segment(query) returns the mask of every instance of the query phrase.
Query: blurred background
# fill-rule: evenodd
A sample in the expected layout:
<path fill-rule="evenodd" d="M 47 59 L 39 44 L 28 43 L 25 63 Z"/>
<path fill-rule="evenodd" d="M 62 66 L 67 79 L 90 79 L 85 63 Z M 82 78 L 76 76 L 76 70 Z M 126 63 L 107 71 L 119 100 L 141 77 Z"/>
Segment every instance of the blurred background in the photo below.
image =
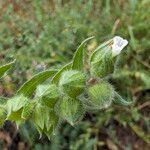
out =
<path fill-rule="evenodd" d="M 79 44 L 86 38 L 94 35 L 95 39 L 90 42 L 87 46 L 87 51 L 91 51 L 102 42 L 111 38 L 115 35 L 119 35 L 129 40 L 129 45 L 124 50 L 119 57 L 118 63 L 118 67 L 114 74 L 110 79 L 110 83 L 114 85 L 115 89 L 125 98 L 134 101 L 133 105 L 129 107 L 112 106 L 106 110 L 95 112 L 88 112 L 80 123 L 73 127 L 66 123 L 60 126 L 56 135 L 49 140 L 44 136 L 39 140 L 39 135 L 33 125 L 29 121 L 23 125 L 17 130 L 14 123 L 7 121 L 0 130 L 0 149 L 21 150 L 26 150 L 30 149 L 37 150 L 97 150 L 101 149 L 116 150 L 146 150 L 150 149 L 150 111 L 150 79 L 149 75 L 150 63 L 150 15 L 150 0 L 0 0 L 0 65 L 15 59 L 17 60 L 15 65 L 8 75 L 0 81 L 0 95 L 10 97 L 14 95 L 16 90 L 27 80 L 34 74 L 45 69 L 54 67 L 60 67 L 71 60 L 74 52 Z"/>

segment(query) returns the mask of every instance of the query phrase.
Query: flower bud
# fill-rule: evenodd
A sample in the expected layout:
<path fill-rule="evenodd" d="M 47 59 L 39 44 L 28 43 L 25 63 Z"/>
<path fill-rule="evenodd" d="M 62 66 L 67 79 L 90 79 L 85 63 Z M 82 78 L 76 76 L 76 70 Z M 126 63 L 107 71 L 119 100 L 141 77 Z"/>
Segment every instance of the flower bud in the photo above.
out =
<path fill-rule="evenodd" d="M 127 40 L 122 38 L 118 36 L 115 36 L 113 39 L 113 43 L 111 47 L 112 47 L 112 53 L 113 57 L 114 57 L 120 54 L 120 53 L 123 49 L 128 43 L 128 41 Z"/>
<path fill-rule="evenodd" d="M 85 87 L 86 81 L 85 75 L 81 72 L 76 70 L 68 70 L 70 71 L 65 71 L 62 75 L 59 82 L 59 86 L 62 88 L 63 92 L 69 95 L 69 96 L 74 98 L 78 96 L 83 92 Z"/>
<path fill-rule="evenodd" d="M 109 107 L 111 105 L 113 97 L 114 97 L 114 90 L 112 86 L 108 83 L 103 81 L 103 82 L 97 84 L 92 86 L 93 87 L 90 87 L 88 91 L 89 97 L 89 101 L 91 105 L 92 106 L 96 109 L 100 109 Z"/>
<path fill-rule="evenodd" d="M 108 75 L 113 73 L 114 71 L 115 60 L 115 56 L 117 56 L 121 51 L 128 43 L 128 41 L 118 36 L 117 36 L 112 39 L 99 46 L 92 54 L 90 60 L 90 71 L 92 75 L 92 76 L 99 77 L 103 78 L 104 77 Z"/>
<path fill-rule="evenodd" d="M 114 60 L 112 56 L 111 49 L 110 47 L 105 47 L 100 50 L 96 51 L 96 52 L 90 61 L 90 71 L 92 76 L 96 77 L 100 77 L 102 78 L 108 75 L 113 73 L 114 71 Z"/>

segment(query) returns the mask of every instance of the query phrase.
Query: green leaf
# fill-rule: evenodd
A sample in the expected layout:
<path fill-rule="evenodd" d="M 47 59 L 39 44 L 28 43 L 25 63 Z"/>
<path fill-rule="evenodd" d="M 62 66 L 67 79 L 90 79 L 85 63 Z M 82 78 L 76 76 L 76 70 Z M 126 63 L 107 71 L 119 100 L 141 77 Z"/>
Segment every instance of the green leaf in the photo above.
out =
<path fill-rule="evenodd" d="M 109 46 L 113 41 L 112 39 L 110 40 L 109 40 L 103 43 L 95 49 L 90 58 L 90 61 L 93 61 L 93 59 L 97 54 L 97 53 L 105 47 Z"/>
<path fill-rule="evenodd" d="M 110 48 L 105 48 L 99 51 L 97 51 L 96 55 L 94 55 L 90 62 L 90 71 L 92 75 L 92 76 L 96 77 L 100 77 L 102 78 L 107 76 L 108 75 L 112 74 L 114 71 L 115 58 L 112 57 L 112 54 Z"/>
<path fill-rule="evenodd" d="M 27 103 L 26 103 L 24 107 L 23 108 L 21 116 L 22 119 L 28 119 L 31 115 L 34 109 L 36 103 L 34 102 L 36 101 L 31 101 Z"/>
<path fill-rule="evenodd" d="M 24 121 L 23 120 L 21 117 L 22 112 L 22 108 L 17 111 L 11 112 L 12 113 L 8 116 L 7 116 L 6 120 L 16 121 L 17 122 L 15 123 L 20 122 L 20 123 Z"/>
<path fill-rule="evenodd" d="M 84 58 L 84 50 L 83 52 L 85 44 L 85 43 L 94 38 L 95 37 L 90 37 L 86 39 L 85 39 L 78 48 L 75 53 L 73 58 L 72 69 L 77 70 L 83 71 L 81 70 L 83 70 Z"/>
<path fill-rule="evenodd" d="M 42 104 L 47 106 L 51 108 L 55 108 L 54 107 L 56 103 L 59 98 L 60 95 L 59 94 L 58 87 L 54 84 L 50 84 L 40 97 L 40 100 Z"/>
<path fill-rule="evenodd" d="M 67 64 L 60 69 L 54 76 L 55 77 L 53 77 L 51 82 L 57 84 L 58 84 L 60 78 L 63 72 L 70 69 L 72 64 L 73 63 L 68 63 L 70 64 Z"/>
<path fill-rule="evenodd" d="M 50 86 L 47 84 L 42 84 L 38 86 L 37 87 L 34 98 L 37 99 L 41 97 L 48 88 Z"/>
<path fill-rule="evenodd" d="M 127 106 L 132 104 L 132 102 L 124 100 L 115 90 L 115 96 L 113 100 L 114 104 L 123 105 L 123 106 Z"/>
<path fill-rule="evenodd" d="M 35 108 L 33 116 L 34 122 L 36 126 L 38 126 L 42 131 L 44 128 L 44 122 L 46 114 L 45 115 L 45 110 L 43 106 L 40 105 L 42 104 L 37 104 L 37 106 Z"/>
<path fill-rule="evenodd" d="M 33 113 L 33 117 L 34 123 L 36 127 L 40 134 L 45 133 L 49 138 L 51 134 L 55 132 L 55 129 L 58 123 L 58 118 L 59 120 L 58 116 L 56 116 L 55 112 L 47 107 L 42 105 L 40 103 L 35 107 L 35 111 Z"/>
<path fill-rule="evenodd" d="M 28 99 L 22 95 L 21 95 L 14 97 L 8 100 L 7 103 L 7 119 L 10 120 L 8 119 L 16 121 L 20 120 L 18 121 L 22 120 L 21 115 L 23 106 L 25 106 L 28 101 Z"/>
<path fill-rule="evenodd" d="M 14 59 L 14 61 L 9 63 L 2 66 L 0 66 L 0 78 L 11 68 L 15 61 Z"/>
<path fill-rule="evenodd" d="M 31 79 L 24 83 L 22 87 L 18 90 L 17 94 L 22 94 L 27 97 L 31 96 L 36 88 L 37 88 L 38 85 L 42 83 L 53 75 L 54 75 L 55 72 L 56 74 L 56 70 L 46 70 L 48 71 L 44 71 L 37 74 L 31 78 Z"/>
<path fill-rule="evenodd" d="M 72 125 L 73 125 L 79 121 L 80 121 L 80 120 L 84 114 L 85 112 L 85 110 L 82 104 L 82 102 L 77 99 L 74 99 L 67 96 L 66 96 L 61 100 L 60 100 L 58 108 L 58 112 L 60 116 L 61 117 Z"/>
<path fill-rule="evenodd" d="M 71 97 L 75 98 L 76 97 L 80 95 L 84 90 L 86 85 L 86 79 L 85 74 L 80 71 L 74 70 L 68 70 L 70 71 L 65 71 L 62 75 L 60 79 L 59 84 L 60 87 L 63 91 L 65 93 Z"/>

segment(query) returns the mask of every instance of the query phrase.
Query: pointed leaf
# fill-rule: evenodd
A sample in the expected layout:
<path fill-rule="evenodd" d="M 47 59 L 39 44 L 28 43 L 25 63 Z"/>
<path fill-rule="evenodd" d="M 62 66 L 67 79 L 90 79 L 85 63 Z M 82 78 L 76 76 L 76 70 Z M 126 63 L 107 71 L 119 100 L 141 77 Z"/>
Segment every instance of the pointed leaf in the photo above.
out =
<path fill-rule="evenodd" d="M 83 52 L 85 44 L 85 43 L 94 38 L 95 37 L 90 37 L 86 39 L 85 39 L 78 48 L 75 53 L 73 58 L 72 69 L 77 70 L 83 71 L 81 70 L 83 70 L 84 56 L 84 50 Z"/>
<path fill-rule="evenodd" d="M 0 78 L 11 68 L 15 61 L 14 59 L 14 61 L 9 63 L 2 66 L 0 66 Z"/>
<path fill-rule="evenodd" d="M 41 135 L 43 134 L 41 133 L 45 133 L 49 138 L 52 132 L 53 134 L 54 132 L 58 122 L 58 118 L 59 120 L 58 116 L 56 116 L 55 112 L 47 107 L 40 104 L 39 104 L 35 107 L 35 111 L 33 113 L 33 119 L 36 127 Z"/>
<path fill-rule="evenodd" d="M 70 69 L 72 64 L 73 63 L 68 63 L 70 64 L 67 64 L 64 66 L 56 73 L 52 79 L 52 83 L 58 84 L 60 78 L 63 72 Z"/>
<path fill-rule="evenodd" d="M 117 92 L 115 92 L 115 96 L 113 100 L 114 103 L 120 105 L 127 106 L 132 104 L 132 102 L 124 100 Z"/>
<path fill-rule="evenodd" d="M 44 122 L 45 118 L 44 120 L 46 113 L 45 115 L 45 111 L 44 107 L 39 104 L 38 104 L 35 109 L 34 112 L 33 117 L 35 125 L 41 129 L 41 132 L 44 128 Z"/>
<path fill-rule="evenodd" d="M 58 87 L 54 84 L 49 84 L 49 86 L 42 95 L 43 96 L 39 97 L 40 101 L 42 104 L 43 105 L 48 106 L 48 107 L 53 109 L 56 103 L 59 99 L 59 95 L 60 97 L 59 92 L 59 91 Z"/>
<path fill-rule="evenodd" d="M 94 56 L 98 54 L 96 53 L 105 47 L 109 46 L 113 41 L 112 39 L 110 40 L 109 40 L 103 43 L 95 49 L 90 58 L 90 61 L 92 61 L 93 57 L 96 57 Z"/>
<path fill-rule="evenodd" d="M 62 75 L 59 82 L 59 85 L 63 91 L 65 93 L 71 97 L 75 98 L 76 97 L 80 95 L 84 91 L 86 83 L 86 77 L 84 73 L 80 71 L 74 70 L 68 70 L 70 71 L 65 71 Z"/>
<path fill-rule="evenodd" d="M 35 105 L 35 101 L 31 101 L 27 103 L 26 103 L 24 107 L 23 108 L 21 116 L 22 119 L 28 119 L 31 115 L 34 109 Z"/>
<path fill-rule="evenodd" d="M 34 91 L 37 87 L 38 85 L 42 83 L 53 75 L 54 75 L 55 72 L 56 74 L 56 70 L 46 70 L 48 71 L 44 71 L 37 74 L 31 78 L 31 79 L 24 83 L 22 87 L 18 90 L 17 94 L 23 94 L 23 95 L 28 97 L 32 95 Z"/>
<path fill-rule="evenodd" d="M 42 84 L 38 86 L 36 90 L 34 98 L 40 98 L 45 92 L 48 88 L 50 86 L 47 84 Z"/>
<path fill-rule="evenodd" d="M 97 51 L 97 52 L 92 58 L 90 62 L 90 71 L 92 75 L 92 76 L 96 77 L 100 77 L 102 78 L 107 76 L 113 73 L 114 71 L 114 66 L 115 62 L 113 56 L 112 58 L 112 54 L 110 48 L 104 48 L 101 50 Z"/>
<path fill-rule="evenodd" d="M 67 96 L 65 96 L 60 102 L 59 107 L 58 105 L 58 110 L 60 117 L 61 117 L 65 120 L 72 125 L 73 125 L 79 121 L 80 121 L 80 120 L 84 114 L 85 112 L 85 110 L 82 104 L 82 102 L 77 99 L 74 99 Z"/>
<path fill-rule="evenodd" d="M 19 116 L 21 119 L 21 114 L 23 106 L 25 106 L 28 101 L 28 99 L 22 95 L 21 95 L 14 97 L 8 100 L 7 103 L 7 119 L 12 119 L 13 117 L 14 121 L 16 118 L 18 121 Z"/>

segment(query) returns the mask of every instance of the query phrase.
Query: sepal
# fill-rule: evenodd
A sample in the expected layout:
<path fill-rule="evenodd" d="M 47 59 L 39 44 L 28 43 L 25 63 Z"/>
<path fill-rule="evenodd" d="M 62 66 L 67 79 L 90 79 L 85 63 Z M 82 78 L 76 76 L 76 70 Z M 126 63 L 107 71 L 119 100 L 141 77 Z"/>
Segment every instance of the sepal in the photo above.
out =
<path fill-rule="evenodd" d="M 42 104 L 43 104 L 51 108 L 55 108 L 54 107 L 56 103 L 59 98 L 59 92 L 57 86 L 54 84 L 50 84 L 43 94 L 40 99 L 41 99 Z"/>
<path fill-rule="evenodd" d="M 113 100 L 113 103 L 119 105 L 127 106 L 132 104 L 132 102 L 131 101 L 127 101 L 124 99 L 115 91 L 115 96 Z"/>
<path fill-rule="evenodd" d="M 84 90 L 86 83 L 86 78 L 84 74 L 84 73 L 81 72 L 76 70 L 68 70 L 70 71 L 65 71 L 62 75 L 59 82 L 59 85 L 63 92 L 70 96 L 70 97 L 75 98 L 81 94 Z"/>
<path fill-rule="evenodd" d="M 113 73 L 114 71 L 115 58 L 113 57 L 112 56 L 111 47 L 107 46 L 109 47 L 105 46 L 107 47 L 104 47 L 101 49 L 96 50 L 92 55 L 90 61 L 90 71 L 92 76 L 97 77 L 103 78 Z"/>
<path fill-rule="evenodd" d="M 24 120 L 21 118 L 22 111 L 24 106 L 28 103 L 28 99 L 22 95 L 18 95 L 20 96 L 16 96 L 12 98 L 7 101 L 7 107 L 6 105 L 7 111 L 7 118 L 5 119 L 15 121 L 20 123 L 21 122 Z"/>
<path fill-rule="evenodd" d="M 53 134 L 54 134 L 59 120 L 58 116 L 55 114 L 54 110 L 49 109 L 49 107 L 43 106 L 39 103 L 35 108 L 35 110 L 33 114 L 33 120 L 36 127 L 40 134 L 41 136 L 44 132 L 48 137 L 49 139 L 52 133 Z"/>
<path fill-rule="evenodd" d="M 60 101 L 58 105 L 58 112 L 60 116 L 63 120 L 65 120 L 72 125 L 73 125 L 79 121 L 80 121 L 83 116 L 85 112 L 85 109 L 82 103 L 82 102 L 77 99 L 71 98 L 67 96 L 63 96 L 65 97 L 61 100 Z"/>

